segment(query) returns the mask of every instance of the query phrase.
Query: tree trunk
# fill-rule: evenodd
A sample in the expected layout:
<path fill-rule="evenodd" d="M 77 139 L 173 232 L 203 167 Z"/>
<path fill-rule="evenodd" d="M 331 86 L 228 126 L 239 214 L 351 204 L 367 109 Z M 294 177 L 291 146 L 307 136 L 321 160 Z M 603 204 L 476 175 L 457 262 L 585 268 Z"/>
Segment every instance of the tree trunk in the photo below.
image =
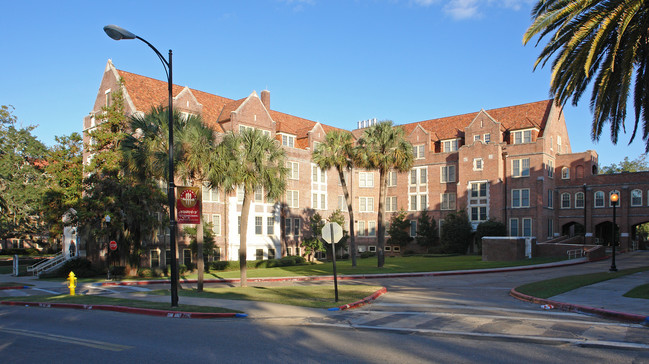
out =
<path fill-rule="evenodd" d="M 344 176 L 344 170 L 338 170 L 339 176 L 343 190 L 344 195 L 348 210 L 349 216 L 349 222 L 350 244 L 350 253 L 352 261 L 352 267 L 357 267 L 356 254 L 357 250 L 355 241 L 354 224 L 353 203 L 350 197 L 349 191 Z"/>
<path fill-rule="evenodd" d="M 381 269 L 384 265 L 385 258 L 384 253 L 385 236 L 384 225 L 384 211 L 385 207 L 384 205 L 385 195 L 387 187 L 387 171 L 380 170 L 380 187 L 379 194 L 377 226 L 378 231 L 377 234 L 377 266 Z"/>
<path fill-rule="evenodd" d="M 197 292 L 203 292 L 204 274 L 204 268 L 203 245 L 203 237 L 204 235 L 202 218 L 199 225 L 197 225 L 197 275 L 198 273 L 197 282 Z"/>
<path fill-rule="evenodd" d="M 244 197 L 241 214 L 241 220 L 240 243 L 239 251 L 240 271 L 240 287 L 247 287 L 247 267 L 246 263 L 247 259 L 247 236 L 249 213 L 251 205 L 251 195 L 255 192 L 245 186 L 244 191 Z"/>

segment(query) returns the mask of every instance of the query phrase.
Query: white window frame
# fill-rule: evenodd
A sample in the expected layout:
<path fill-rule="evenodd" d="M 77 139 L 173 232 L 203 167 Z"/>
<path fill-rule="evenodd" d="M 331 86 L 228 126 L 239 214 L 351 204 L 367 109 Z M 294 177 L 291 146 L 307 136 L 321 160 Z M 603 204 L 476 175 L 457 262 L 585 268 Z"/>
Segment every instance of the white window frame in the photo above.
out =
<path fill-rule="evenodd" d="M 357 235 L 360 236 L 366 236 L 367 234 L 366 224 L 365 221 L 360 220 L 358 221 L 357 222 Z"/>
<path fill-rule="evenodd" d="M 212 230 L 215 236 L 221 236 L 221 228 L 222 230 L 221 223 L 221 215 L 219 214 L 213 214 L 212 217 Z M 217 221 L 218 219 L 218 223 L 217 225 Z"/>
<path fill-rule="evenodd" d="M 287 168 L 289 169 L 288 178 L 294 180 L 299 180 L 299 162 L 291 161 L 287 161 L 286 164 Z"/>
<path fill-rule="evenodd" d="M 510 218 L 509 221 L 509 235 L 513 237 L 518 237 L 519 235 L 519 219 L 517 218 Z"/>
<path fill-rule="evenodd" d="M 359 197 L 359 212 L 373 212 L 374 210 L 374 197 Z"/>
<path fill-rule="evenodd" d="M 387 183 L 387 187 L 396 187 L 397 185 L 397 172 L 395 171 L 389 171 L 388 174 Z"/>
<path fill-rule="evenodd" d="M 513 131 L 513 139 L 512 144 L 522 144 L 531 143 L 532 141 L 532 129 L 524 129 L 526 130 L 521 130 Z"/>
<path fill-rule="evenodd" d="M 638 189 L 635 189 L 631 191 L 631 206 L 634 207 L 638 207 L 642 206 L 643 194 L 642 190 Z M 637 195 L 639 192 L 639 196 L 634 196 L 635 193 Z M 638 202 L 634 202 L 634 200 L 636 201 L 640 201 Z"/>
<path fill-rule="evenodd" d="M 482 171 L 484 167 L 484 163 L 482 158 L 474 158 L 473 161 L 473 170 L 476 171 Z"/>
<path fill-rule="evenodd" d="M 409 230 L 410 237 L 416 237 L 417 233 L 417 220 L 410 220 L 410 232 Z"/>
<path fill-rule="evenodd" d="M 522 218 L 522 236 L 526 237 L 530 237 L 533 236 L 533 229 L 532 218 Z M 530 230 L 526 233 L 526 229 Z"/>
<path fill-rule="evenodd" d="M 530 206 L 530 189 L 512 189 L 511 192 L 511 208 L 529 208 Z M 523 196 L 525 191 L 527 191 L 527 205 L 523 204 L 524 200 L 523 201 Z M 519 201 L 517 205 L 515 203 L 515 195 L 518 194 L 518 201 Z"/>
<path fill-rule="evenodd" d="M 620 208 L 621 206 L 622 200 L 620 191 L 616 190 L 613 190 L 609 192 L 608 197 L 609 207 L 613 207 L 610 197 L 613 193 L 617 193 L 618 195 L 618 200 L 616 206 L 616 208 Z"/>
<path fill-rule="evenodd" d="M 567 192 L 565 192 L 561 194 L 561 209 L 567 209 L 571 208 L 571 194 Z"/>
<path fill-rule="evenodd" d="M 452 183 L 456 182 L 457 176 L 457 170 L 455 165 L 445 165 L 440 167 L 440 182 L 443 183 Z M 452 178 L 451 180 L 451 175 L 450 171 L 452 171 Z"/>
<path fill-rule="evenodd" d="M 370 220 L 371 221 L 367 221 L 367 236 L 371 236 L 372 237 L 376 236 L 376 221 Z"/>
<path fill-rule="evenodd" d="M 584 208 L 585 204 L 585 194 L 582 192 L 578 192 L 576 193 L 575 194 L 575 198 L 574 207 L 577 208 Z"/>
<path fill-rule="evenodd" d="M 282 137 L 282 145 L 288 147 L 294 148 L 295 146 L 296 137 L 293 135 L 279 133 Z"/>
<path fill-rule="evenodd" d="M 564 179 L 570 179 L 570 169 L 567 167 L 563 167 L 561 171 L 561 178 Z"/>
<path fill-rule="evenodd" d="M 359 187 L 362 188 L 373 188 L 374 186 L 374 172 L 359 172 Z"/>
<path fill-rule="evenodd" d="M 261 216 L 254 216 L 255 226 L 255 235 L 262 235 L 263 233 L 263 217 Z"/>
<path fill-rule="evenodd" d="M 385 203 L 386 208 L 386 212 L 393 212 L 397 211 L 397 196 L 387 196 L 386 199 L 386 205 Z"/>
<path fill-rule="evenodd" d="M 440 209 L 443 210 L 456 210 L 457 198 L 457 197 L 456 193 L 442 193 L 440 199 Z"/>
<path fill-rule="evenodd" d="M 266 235 L 273 236 L 275 233 L 275 228 L 274 230 L 275 224 L 275 220 L 274 216 L 267 216 L 266 221 L 267 219 L 266 234 Z"/>
<path fill-rule="evenodd" d="M 484 143 L 490 143 L 490 133 L 485 133 L 483 136 Z"/>
<path fill-rule="evenodd" d="M 293 208 L 299 208 L 299 191 L 297 190 L 287 190 L 286 193 L 286 202 L 288 207 Z"/>
<path fill-rule="evenodd" d="M 530 177 L 530 158 L 521 158 L 519 159 L 512 159 L 511 167 L 512 169 L 512 177 L 517 178 L 526 177 Z M 527 166 L 524 165 L 527 164 Z"/>
<path fill-rule="evenodd" d="M 413 146 L 413 151 L 414 159 L 424 159 L 425 157 L 425 144 L 419 144 L 421 145 L 417 145 Z"/>
<path fill-rule="evenodd" d="M 459 148 L 459 139 L 455 138 L 457 139 L 451 139 L 443 140 L 442 143 L 443 148 L 443 152 L 456 152 Z"/>
<path fill-rule="evenodd" d="M 593 204 L 594 208 L 604 208 L 606 204 L 605 197 L 606 196 L 604 192 L 602 191 L 595 191 L 593 195 Z M 602 196 L 601 197 L 601 203 L 602 204 L 598 203 L 598 195 Z"/>

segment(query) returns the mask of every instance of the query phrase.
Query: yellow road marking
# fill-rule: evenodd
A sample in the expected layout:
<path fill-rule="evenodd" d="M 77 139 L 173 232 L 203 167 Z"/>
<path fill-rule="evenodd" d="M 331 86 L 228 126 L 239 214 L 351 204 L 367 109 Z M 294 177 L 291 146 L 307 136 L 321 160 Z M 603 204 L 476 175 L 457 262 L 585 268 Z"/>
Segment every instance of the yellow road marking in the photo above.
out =
<path fill-rule="evenodd" d="M 103 350 L 114 351 L 121 351 L 133 348 L 132 346 L 121 345 L 79 338 L 32 331 L 19 329 L 0 328 L 0 332 L 4 332 L 17 335 L 27 336 L 49 340 L 79 345 Z"/>

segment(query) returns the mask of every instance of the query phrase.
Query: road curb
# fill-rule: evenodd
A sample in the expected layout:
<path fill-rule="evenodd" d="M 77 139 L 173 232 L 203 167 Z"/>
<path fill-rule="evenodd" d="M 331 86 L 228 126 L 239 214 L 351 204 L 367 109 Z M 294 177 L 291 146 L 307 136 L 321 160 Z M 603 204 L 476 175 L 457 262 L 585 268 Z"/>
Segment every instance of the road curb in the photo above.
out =
<path fill-rule="evenodd" d="M 517 291 L 515 287 L 510 290 L 511 296 L 520 300 L 539 304 L 550 305 L 556 308 L 566 311 L 592 314 L 603 317 L 628 322 L 642 324 L 649 326 L 649 316 L 619 312 L 587 306 L 561 302 L 536 297 L 524 294 Z"/>
<path fill-rule="evenodd" d="M 11 290 L 24 289 L 28 289 L 31 287 L 27 286 L 9 286 L 5 287 L 0 287 L 0 290 Z"/>
<path fill-rule="evenodd" d="M 235 313 L 213 313 L 189 312 L 162 310 L 138 308 L 110 305 L 94 305 L 63 303 L 49 303 L 31 302 L 9 301 L 0 301 L 2 305 L 31 307 L 52 308 L 61 308 L 76 309 L 109 311 L 126 313 L 139 314 L 162 317 L 173 318 L 198 319 L 224 318 L 243 317 L 247 317 L 247 314 Z"/>
<path fill-rule="evenodd" d="M 382 288 L 375 292 L 371 295 L 353 303 L 348 304 L 328 309 L 330 311 L 337 311 L 357 308 L 372 302 L 377 298 L 386 293 L 387 293 L 386 287 L 382 287 Z"/>

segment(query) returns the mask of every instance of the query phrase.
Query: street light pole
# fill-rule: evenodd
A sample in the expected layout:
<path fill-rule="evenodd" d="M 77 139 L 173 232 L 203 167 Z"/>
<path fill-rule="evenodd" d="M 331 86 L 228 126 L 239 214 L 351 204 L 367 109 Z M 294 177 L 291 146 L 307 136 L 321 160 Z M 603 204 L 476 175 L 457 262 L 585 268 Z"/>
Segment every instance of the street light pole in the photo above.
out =
<path fill-rule="evenodd" d="M 139 39 L 149 46 L 156 54 L 162 63 L 167 76 L 168 86 L 168 108 L 169 162 L 168 197 L 170 224 L 171 273 L 171 307 L 178 307 L 178 266 L 176 258 L 176 233 L 177 225 L 175 217 L 175 190 L 174 177 L 173 154 L 173 110 L 172 87 L 172 50 L 169 50 L 168 59 L 167 61 L 158 50 L 154 46 L 144 39 L 116 25 L 108 25 L 103 28 L 107 35 L 114 40 L 129 39 Z"/>
<path fill-rule="evenodd" d="M 610 195 L 610 199 L 613 209 L 613 215 L 612 238 L 612 257 L 611 266 L 609 270 L 611 272 L 616 272 L 617 270 L 615 262 L 616 240 L 616 235 L 615 231 L 616 225 L 616 207 L 618 203 L 619 197 L 618 192 L 614 192 Z"/>

